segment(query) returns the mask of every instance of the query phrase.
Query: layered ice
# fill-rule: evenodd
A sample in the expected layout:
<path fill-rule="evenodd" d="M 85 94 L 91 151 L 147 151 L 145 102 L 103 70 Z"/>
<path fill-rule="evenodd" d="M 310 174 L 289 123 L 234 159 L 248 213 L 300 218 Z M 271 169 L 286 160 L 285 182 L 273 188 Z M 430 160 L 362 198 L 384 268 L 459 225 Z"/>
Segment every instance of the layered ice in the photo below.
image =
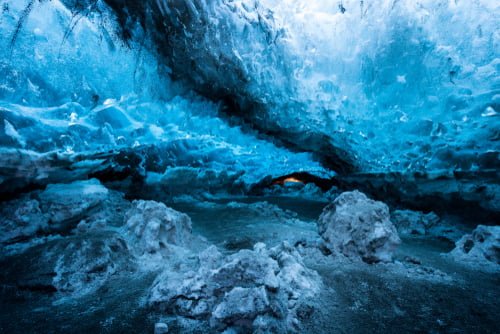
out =
<path fill-rule="evenodd" d="M 220 118 L 221 104 L 203 98 L 170 79 L 170 71 L 147 45 L 149 39 L 142 35 L 143 45 L 137 40 L 128 41 L 126 46 L 116 33 L 116 15 L 101 1 L 90 5 L 67 3 L 68 7 L 58 1 L 32 3 L 26 7 L 18 1 L 6 1 L 3 7 L 0 29 L 5 32 L 1 37 L 0 88 L 0 143 L 5 153 L 7 148 L 17 149 L 16 154 L 30 161 L 33 155 L 55 152 L 69 158 L 81 153 L 88 155 L 105 152 L 108 158 L 121 150 L 132 151 L 154 146 L 161 152 L 139 151 L 139 160 L 154 159 L 157 167 L 138 166 L 138 172 L 144 176 L 151 171 L 153 181 L 162 176 L 168 184 L 173 176 L 177 180 L 184 178 L 200 178 L 200 186 L 222 172 L 234 175 L 242 183 L 253 183 L 268 175 L 277 176 L 300 170 L 329 175 L 327 171 L 307 153 L 296 154 L 259 138 L 253 130 L 230 124 Z M 37 175 L 37 179 L 27 182 L 44 184 L 44 175 Z M 1 155 L 8 160 L 2 162 L 6 169 L 12 162 L 8 155 Z M 175 174 L 176 169 L 188 171 L 187 175 Z M 135 33 L 142 33 L 138 26 Z M 158 154 L 162 157 L 151 157 Z"/>
<path fill-rule="evenodd" d="M 221 111 L 244 121 L 273 143 L 312 153 L 323 165 L 338 171 L 387 171 L 486 170 L 498 167 L 498 33 L 495 23 L 500 10 L 495 1 L 458 2 L 440 1 L 343 1 L 341 6 L 330 2 L 252 0 L 203 2 L 187 0 L 175 2 L 156 1 L 136 2 L 123 0 L 102 2 L 30 2 L 28 6 L 16 1 L 5 1 L 0 24 L 3 32 L 0 95 L 2 120 L 0 138 L 2 145 L 43 151 L 52 150 L 80 151 L 139 145 L 179 139 L 201 154 L 191 159 L 212 161 L 218 156 L 225 168 L 253 170 L 265 159 L 283 174 L 293 170 L 320 171 L 310 155 L 296 155 L 256 138 L 256 134 L 219 120 Z M 224 108 L 188 93 L 190 88 L 213 100 L 226 102 Z M 264 159 L 251 159 L 254 154 L 263 155 Z M 169 77 L 183 80 L 174 83 Z"/>
<path fill-rule="evenodd" d="M 374 1 L 345 0 L 339 3 L 328 1 L 284 1 L 264 0 L 214 1 L 209 4 L 197 0 L 144 2 L 137 7 L 130 1 L 111 1 L 122 22 L 131 17 L 144 25 L 169 63 L 174 75 L 184 79 L 204 95 L 229 100 L 234 109 L 227 112 L 242 118 L 263 133 L 270 134 L 277 141 L 298 149 L 314 152 L 324 164 L 339 171 L 417 171 L 490 169 L 498 167 L 498 75 L 499 65 L 497 21 L 500 9 L 496 1 Z M 122 29 L 130 35 L 131 24 L 123 24 Z"/>

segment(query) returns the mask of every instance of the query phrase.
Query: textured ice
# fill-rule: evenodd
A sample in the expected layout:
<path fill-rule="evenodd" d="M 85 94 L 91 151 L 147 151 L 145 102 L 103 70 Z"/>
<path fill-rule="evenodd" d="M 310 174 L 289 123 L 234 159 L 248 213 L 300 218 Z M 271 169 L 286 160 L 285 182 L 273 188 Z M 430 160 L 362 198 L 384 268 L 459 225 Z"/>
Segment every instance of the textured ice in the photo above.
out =
<path fill-rule="evenodd" d="M 327 247 L 333 252 L 339 252 L 348 257 L 359 258 L 368 263 L 381 262 L 390 262 L 397 247 L 401 242 L 395 227 L 390 220 L 389 210 L 386 204 L 369 199 L 362 193 L 358 191 L 345 192 L 340 195 L 329 205 L 323 211 L 318 222 L 318 227 L 319 233 L 325 241 Z"/>
<path fill-rule="evenodd" d="M 489 226 L 479 225 L 472 233 L 464 236 L 458 241 L 456 243 L 456 247 L 450 254 L 457 260 L 479 268 L 488 268 L 488 265 L 494 266 L 494 270 L 498 270 L 500 265 L 500 226 Z"/>
<path fill-rule="evenodd" d="M 442 1 L 343 1 L 341 11 L 337 3 L 263 0 L 215 1 L 209 5 L 197 0 L 135 2 L 124 0 L 105 2 L 79 4 L 72 2 L 34 2 L 28 7 L 17 1 L 5 1 L 0 28 L 8 33 L 1 37 L 0 90 L 2 128 L 0 140 L 3 146 L 28 148 L 36 151 L 61 150 L 69 152 L 179 140 L 189 145 L 191 163 L 216 164 L 215 170 L 228 169 L 254 171 L 249 180 L 266 174 L 261 170 L 272 164 L 276 175 L 296 170 L 324 171 L 307 154 L 296 155 L 267 143 L 220 120 L 220 106 L 199 98 L 169 79 L 170 75 L 186 80 L 191 88 L 210 98 L 231 100 L 241 112 L 235 114 L 279 142 L 296 149 L 313 152 L 326 165 L 340 170 L 385 171 L 479 170 L 498 168 L 499 91 L 498 87 L 499 54 L 496 21 L 500 9 L 495 1 L 458 2 Z M 153 20 L 171 26 L 172 34 L 144 21 L 147 11 Z M 118 22 L 130 48 L 124 46 L 116 34 Z M 167 68 L 155 54 L 156 50 L 165 57 Z"/>
<path fill-rule="evenodd" d="M 273 330 L 279 332 L 293 331 L 297 323 L 297 312 L 316 296 L 322 283 L 317 273 L 305 267 L 299 254 L 290 245 L 284 244 L 268 250 L 264 244 L 260 243 L 255 245 L 253 250 L 242 250 L 225 258 L 213 245 L 199 254 L 200 268 L 195 272 L 188 272 L 180 276 L 168 269 L 157 278 L 150 293 L 149 302 L 161 310 L 181 316 L 207 322 L 213 330 L 221 331 L 229 329 L 238 331 L 261 330 Z"/>
<path fill-rule="evenodd" d="M 182 181 L 171 167 L 194 171 L 195 175 L 185 175 L 188 179 L 199 178 L 201 183 L 206 182 L 205 178 L 222 172 L 236 175 L 243 182 L 253 182 L 267 175 L 277 176 L 300 170 L 326 175 L 330 174 L 307 153 L 296 154 L 258 138 L 256 133 L 225 122 L 219 117 L 220 105 L 202 98 L 170 80 L 167 68 L 136 41 L 129 41 L 130 49 L 115 35 L 116 27 L 113 13 L 102 1 L 82 11 L 68 9 L 59 1 L 35 2 L 27 9 L 18 1 L 6 1 L 4 7 L 0 29 L 6 32 L 0 39 L 1 50 L 0 73 L 0 146 L 4 148 L 23 148 L 37 153 L 56 152 L 67 155 L 144 147 L 148 145 L 164 146 L 161 159 L 163 170 L 153 170 L 165 174 L 166 182 L 173 176 L 177 181 Z"/>
<path fill-rule="evenodd" d="M 419 171 L 455 169 L 462 170 L 490 169 L 498 166 L 498 103 L 499 37 L 496 23 L 500 8 L 494 0 L 468 1 L 366 1 L 350 0 L 342 1 L 342 11 L 336 1 L 285 1 L 265 0 L 213 1 L 208 5 L 198 0 L 144 2 L 142 6 L 133 6 L 129 0 L 120 2 L 140 19 L 143 11 L 151 8 L 153 19 L 168 24 L 169 32 L 145 25 L 168 60 L 174 74 L 187 80 L 203 94 L 232 100 L 241 110 L 239 115 L 259 129 L 299 148 L 318 153 L 330 165 L 349 171 L 349 165 L 364 171 Z M 114 7 L 119 15 L 127 17 L 129 11 Z"/>

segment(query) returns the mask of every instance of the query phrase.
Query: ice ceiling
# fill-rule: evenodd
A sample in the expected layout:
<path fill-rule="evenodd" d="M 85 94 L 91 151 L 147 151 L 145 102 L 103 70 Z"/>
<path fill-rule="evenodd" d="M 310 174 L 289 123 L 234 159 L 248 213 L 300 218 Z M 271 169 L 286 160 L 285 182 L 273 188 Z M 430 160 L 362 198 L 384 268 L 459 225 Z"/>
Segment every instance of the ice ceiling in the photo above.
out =
<path fill-rule="evenodd" d="M 161 153 L 147 177 L 175 179 L 182 175 L 197 175 L 210 172 L 222 179 L 232 178 L 251 183 L 270 175 L 275 177 L 302 170 L 325 177 L 333 173 L 410 171 L 414 172 L 491 170 L 499 168 L 500 128 L 500 46 L 500 4 L 496 0 L 452 1 L 368 0 L 364 1 L 192 0 L 22 1 L 0 1 L 0 144 L 4 153 L 74 155 L 156 146 Z"/>

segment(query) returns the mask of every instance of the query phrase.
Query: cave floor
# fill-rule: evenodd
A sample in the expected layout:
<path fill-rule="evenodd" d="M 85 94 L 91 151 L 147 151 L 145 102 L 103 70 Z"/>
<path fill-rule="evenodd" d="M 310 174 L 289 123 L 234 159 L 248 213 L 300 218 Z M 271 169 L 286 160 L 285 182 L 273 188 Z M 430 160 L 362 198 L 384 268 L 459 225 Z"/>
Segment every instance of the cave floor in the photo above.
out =
<path fill-rule="evenodd" d="M 419 237 L 404 239 L 397 252 L 395 263 L 371 265 L 330 256 L 320 261 L 316 256 L 303 255 L 305 264 L 319 273 L 324 286 L 316 302 L 317 308 L 302 319 L 304 333 L 497 333 L 500 326 L 500 273 L 477 271 L 459 264 L 444 256 L 453 246 L 443 240 Z M 156 313 L 144 306 L 144 299 L 155 277 L 155 273 L 140 275 L 116 275 L 96 292 L 79 298 L 53 298 L 53 292 L 44 290 L 42 283 L 37 291 L 35 283 L 27 290 L 17 283 L 33 276 L 50 275 L 38 260 L 40 254 L 46 250 L 47 244 L 63 242 L 64 238 L 81 238 L 81 236 L 66 236 L 31 248 L 21 254 L 0 259 L 0 333 L 89 333 L 134 333 L 151 332 L 155 321 L 173 319 Z M 257 242 L 263 242 L 271 246 L 286 240 L 293 242 L 302 239 L 314 238 L 317 234 L 315 221 L 326 203 L 294 198 L 270 198 L 239 199 L 239 204 L 227 209 L 227 201 L 221 201 L 216 205 L 196 205 L 188 203 L 166 203 L 175 209 L 187 213 L 193 220 L 193 233 L 199 234 L 229 254 L 243 248 L 250 248 Z M 240 203 L 252 204 L 264 200 L 283 209 L 275 216 L 257 215 L 255 209 L 250 210 Z M 175 324 L 171 329 L 176 332 Z"/>

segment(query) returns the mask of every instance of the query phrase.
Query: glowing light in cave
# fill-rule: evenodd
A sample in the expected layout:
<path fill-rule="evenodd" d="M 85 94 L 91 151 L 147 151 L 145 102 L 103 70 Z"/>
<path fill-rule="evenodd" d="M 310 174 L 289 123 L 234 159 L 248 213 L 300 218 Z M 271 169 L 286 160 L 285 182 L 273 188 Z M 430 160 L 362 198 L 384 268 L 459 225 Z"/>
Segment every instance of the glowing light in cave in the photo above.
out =
<path fill-rule="evenodd" d="M 293 177 L 290 177 L 285 179 L 284 178 L 283 183 L 289 183 L 287 182 L 296 183 L 302 183 L 304 182 L 300 180 Z"/>

